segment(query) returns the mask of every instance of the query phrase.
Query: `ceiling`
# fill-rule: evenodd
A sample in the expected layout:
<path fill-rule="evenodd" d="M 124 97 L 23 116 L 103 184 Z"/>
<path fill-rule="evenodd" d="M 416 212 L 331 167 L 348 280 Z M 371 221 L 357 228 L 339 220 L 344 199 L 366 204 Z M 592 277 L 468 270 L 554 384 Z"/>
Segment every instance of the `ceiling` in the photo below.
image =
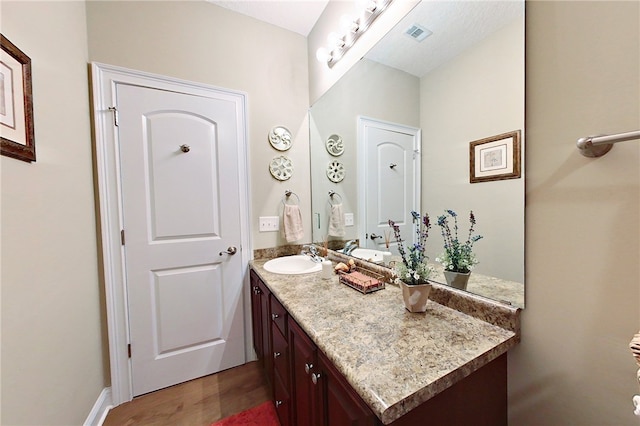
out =
<path fill-rule="evenodd" d="M 515 20 L 524 18 L 524 2 L 521 0 L 499 1 L 422 1 L 397 25 L 364 56 L 369 59 L 406 72 L 418 77 L 422 77 L 440 65 L 448 61 Z M 419 25 L 433 33 L 423 41 L 418 42 L 404 33 L 415 24 Z"/>
<path fill-rule="evenodd" d="M 320 16 L 324 10 L 329 0 L 220 0 L 206 0 L 209 2 L 234 11 L 300 34 L 307 37 Z"/>
<path fill-rule="evenodd" d="M 423 0 L 366 55 L 367 58 L 420 77 L 424 76 L 431 70 L 461 53 L 473 45 L 516 19 L 524 17 L 524 0 L 502 0 L 492 1 L 482 0 L 462 1 L 458 0 L 442 1 L 431 1 Z M 330 0 L 207 0 L 208 2 L 286 29 L 307 37 Z M 417 23 L 433 33 L 423 41 L 419 43 L 405 34 L 406 29 Z"/>

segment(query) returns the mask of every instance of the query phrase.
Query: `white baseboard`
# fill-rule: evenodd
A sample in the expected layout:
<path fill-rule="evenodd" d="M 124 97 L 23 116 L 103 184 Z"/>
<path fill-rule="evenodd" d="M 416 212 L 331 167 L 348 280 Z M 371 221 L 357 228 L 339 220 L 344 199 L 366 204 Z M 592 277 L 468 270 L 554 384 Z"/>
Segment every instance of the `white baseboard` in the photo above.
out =
<path fill-rule="evenodd" d="M 103 389 L 84 423 L 84 426 L 101 426 L 103 423 L 109 410 L 113 407 L 111 392 L 111 388 L 109 387 Z"/>

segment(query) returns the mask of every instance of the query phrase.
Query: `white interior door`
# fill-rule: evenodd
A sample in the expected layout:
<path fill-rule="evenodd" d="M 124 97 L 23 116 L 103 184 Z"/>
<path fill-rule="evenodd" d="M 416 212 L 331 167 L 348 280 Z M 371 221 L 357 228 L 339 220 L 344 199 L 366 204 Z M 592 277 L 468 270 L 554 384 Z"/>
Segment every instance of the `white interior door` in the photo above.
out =
<path fill-rule="evenodd" d="M 420 210 L 420 130 L 406 126 L 360 117 L 359 122 L 359 155 L 362 159 L 358 168 L 365 171 L 361 186 L 364 199 L 360 205 L 365 207 L 361 213 L 360 246 L 382 250 L 386 250 L 384 234 L 392 231 L 387 222 L 391 219 L 400 226 L 402 237 L 412 242 L 413 232 L 411 210 Z M 391 252 L 397 253 L 395 240 L 392 236 Z"/>
<path fill-rule="evenodd" d="M 126 284 L 128 301 L 132 386 L 135 396 L 235 366 L 245 362 L 244 318 L 242 298 L 243 276 L 241 256 L 233 252 L 241 250 L 240 193 L 238 174 L 237 119 L 234 103 L 226 100 L 126 84 L 116 84 L 120 157 Z"/>

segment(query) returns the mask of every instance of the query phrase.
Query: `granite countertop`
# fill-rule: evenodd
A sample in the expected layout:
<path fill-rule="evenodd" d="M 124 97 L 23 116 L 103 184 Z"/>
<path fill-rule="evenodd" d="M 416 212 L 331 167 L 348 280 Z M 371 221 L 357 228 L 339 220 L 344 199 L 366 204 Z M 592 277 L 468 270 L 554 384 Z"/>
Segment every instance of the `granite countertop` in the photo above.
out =
<path fill-rule="evenodd" d="M 504 353 L 519 342 L 519 309 L 494 302 L 473 298 L 435 283 L 425 314 L 409 313 L 404 307 L 400 288 L 390 283 L 382 290 L 365 295 L 340 283 L 337 276 L 330 279 L 321 279 L 321 272 L 302 275 L 280 275 L 267 272 L 263 267 L 267 259 L 251 261 L 251 266 L 318 347 L 333 363 L 383 423 L 388 424 Z"/>
<path fill-rule="evenodd" d="M 467 285 L 467 291 L 479 295 L 504 303 L 508 303 L 515 307 L 524 308 L 524 284 L 520 282 L 510 281 L 495 277 L 480 274 L 476 272 L 472 272 Z M 434 269 L 433 280 L 442 283 L 446 282 L 443 271 L 445 269 L 439 264 L 431 264 Z"/>

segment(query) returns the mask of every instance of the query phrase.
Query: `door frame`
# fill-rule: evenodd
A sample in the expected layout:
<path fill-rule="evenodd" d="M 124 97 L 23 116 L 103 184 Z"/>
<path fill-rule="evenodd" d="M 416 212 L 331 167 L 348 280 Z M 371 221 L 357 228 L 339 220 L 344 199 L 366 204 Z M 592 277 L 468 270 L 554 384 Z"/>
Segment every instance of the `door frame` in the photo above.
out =
<path fill-rule="evenodd" d="M 368 144 L 367 132 L 367 128 L 374 128 L 408 134 L 412 136 L 413 140 L 413 150 L 414 180 L 413 209 L 419 212 L 421 205 L 421 129 L 414 127 L 368 117 L 359 115 L 357 118 L 357 170 L 359 171 L 357 184 L 358 202 L 358 222 L 360 225 L 358 231 L 358 236 L 361 247 L 366 247 L 366 237 L 367 233 L 366 218 L 366 210 L 367 202 L 365 189 L 370 179 L 370 174 L 366 167 L 366 148 Z"/>
<path fill-rule="evenodd" d="M 248 264 L 252 257 L 252 250 L 250 234 L 250 192 L 248 174 L 247 98 L 245 93 L 169 77 L 100 63 L 91 62 L 91 80 L 95 146 L 94 157 L 94 175 L 98 193 L 96 208 L 99 218 L 99 237 L 102 260 L 100 275 L 104 283 L 109 350 L 112 405 L 116 406 L 133 399 L 130 359 L 128 355 L 129 333 L 129 323 L 123 246 L 121 242 L 121 231 L 123 227 L 123 212 L 121 200 L 120 167 L 118 137 L 114 124 L 118 113 L 108 109 L 115 106 L 117 84 L 129 84 L 187 94 L 221 98 L 234 103 L 236 108 L 238 144 L 238 166 L 240 193 L 241 244 L 239 253 L 243 270 L 242 308 L 245 319 L 245 362 L 253 357 L 251 350 L 250 321 L 246 321 L 250 308 Z"/>

